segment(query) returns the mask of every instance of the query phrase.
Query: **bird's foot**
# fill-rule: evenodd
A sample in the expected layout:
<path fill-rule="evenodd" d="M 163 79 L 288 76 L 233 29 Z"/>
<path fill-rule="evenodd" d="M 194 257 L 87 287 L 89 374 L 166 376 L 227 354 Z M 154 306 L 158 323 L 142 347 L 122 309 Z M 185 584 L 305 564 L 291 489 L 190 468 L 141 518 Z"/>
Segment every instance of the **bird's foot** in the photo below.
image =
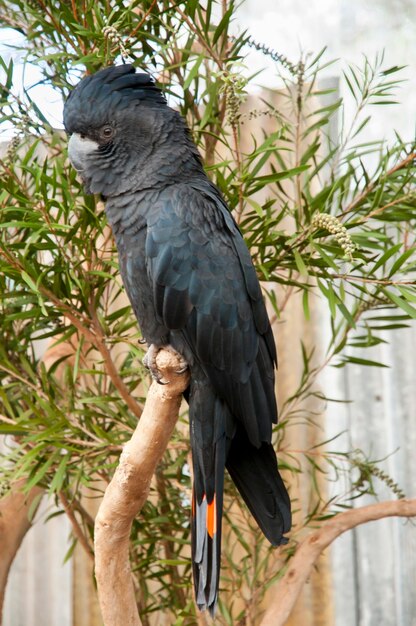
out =
<path fill-rule="evenodd" d="M 187 370 L 188 364 L 182 355 L 169 345 L 156 346 L 155 344 L 151 344 L 143 359 L 143 364 L 149 371 L 153 379 L 159 384 L 168 384 L 170 381 L 164 381 L 157 366 L 156 359 L 158 354 L 162 349 L 166 350 L 176 356 L 179 362 L 179 369 L 174 371 L 177 374 L 182 374 Z"/>

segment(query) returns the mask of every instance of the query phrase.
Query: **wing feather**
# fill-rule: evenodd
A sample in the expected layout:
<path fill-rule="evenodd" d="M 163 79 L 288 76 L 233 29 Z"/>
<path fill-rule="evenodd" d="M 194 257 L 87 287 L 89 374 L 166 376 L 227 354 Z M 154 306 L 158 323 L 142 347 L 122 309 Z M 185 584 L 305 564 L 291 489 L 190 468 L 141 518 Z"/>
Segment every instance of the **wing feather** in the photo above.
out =
<path fill-rule="evenodd" d="M 207 182 L 205 192 L 187 185 L 177 185 L 164 204 L 162 197 L 155 211 L 149 215 L 146 246 L 148 275 L 154 290 L 156 313 L 169 330 L 180 330 L 196 361 L 201 365 L 219 396 L 225 400 L 236 418 L 243 421 L 250 440 L 257 447 L 265 440 L 270 441 L 272 421 L 276 421 L 276 408 L 273 391 L 275 348 L 267 314 L 257 276 L 244 240 L 218 194 L 213 193 Z"/>

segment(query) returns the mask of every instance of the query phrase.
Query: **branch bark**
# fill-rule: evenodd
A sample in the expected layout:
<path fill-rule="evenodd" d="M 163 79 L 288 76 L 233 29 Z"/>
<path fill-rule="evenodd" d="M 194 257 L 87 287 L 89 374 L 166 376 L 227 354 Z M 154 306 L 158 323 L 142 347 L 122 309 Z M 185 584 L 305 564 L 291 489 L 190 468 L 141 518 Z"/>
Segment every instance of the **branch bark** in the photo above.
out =
<path fill-rule="evenodd" d="M 33 502 L 43 491 L 40 487 L 33 487 L 27 495 L 22 490 L 25 480 L 23 479 L 12 485 L 10 492 L 0 501 L 0 613 L 0 625 L 2 622 L 2 612 L 5 594 L 5 590 L 10 567 L 21 543 L 26 533 L 29 529 L 31 525 L 29 518 L 29 510 Z"/>
<path fill-rule="evenodd" d="M 309 577 L 316 562 L 321 553 L 339 536 L 345 532 L 361 524 L 392 516 L 407 517 L 416 517 L 416 499 L 404 499 L 402 500 L 383 502 L 343 512 L 329 520 L 317 531 L 308 535 L 299 545 L 287 571 L 274 588 L 273 600 L 261 621 L 260 626 L 284 626 L 304 585 Z"/>
<path fill-rule="evenodd" d="M 129 557 L 129 540 L 133 520 L 144 504 L 148 496 L 151 480 L 157 465 L 165 450 L 177 420 L 183 392 L 189 383 L 189 373 L 176 374 L 180 367 L 177 357 L 164 349 L 157 356 L 157 364 L 164 379 L 170 381 L 167 385 L 160 385 L 154 382 L 150 387 L 142 415 L 131 440 L 125 445 L 116 472 L 106 491 L 95 521 L 95 569 L 99 601 L 105 626 L 141 626 L 141 620 L 138 614 Z"/>

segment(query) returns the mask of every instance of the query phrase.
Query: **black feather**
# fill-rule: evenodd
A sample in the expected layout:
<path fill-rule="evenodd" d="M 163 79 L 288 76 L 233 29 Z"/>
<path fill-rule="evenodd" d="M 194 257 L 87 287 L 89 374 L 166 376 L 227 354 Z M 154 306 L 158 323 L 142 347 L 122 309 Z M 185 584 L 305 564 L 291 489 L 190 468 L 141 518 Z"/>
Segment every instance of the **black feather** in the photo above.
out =
<path fill-rule="evenodd" d="M 288 542 L 282 535 L 290 530 L 291 522 L 290 501 L 286 489 L 278 472 L 276 457 L 273 448 L 270 444 L 263 442 L 260 448 L 255 448 L 248 439 L 243 430 L 239 428 L 231 443 L 227 458 L 226 465 L 228 471 L 256 521 L 267 538 L 274 545 L 280 545 Z"/>
<path fill-rule="evenodd" d="M 208 608 L 214 615 L 218 594 L 221 546 L 221 526 L 223 501 L 224 472 L 227 442 L 227 423 L 231 419 L 226 404 L 219 399 L 210 385 L 191 382 L 189 402 L 190 403 L 191 441 L 194 450 L 193 459 L 194 482 L 193 491 L 192 542 L 192 560 L 196 602 L 200 609 Z M 211 517 L 208 512 L 211 507 Z"/>

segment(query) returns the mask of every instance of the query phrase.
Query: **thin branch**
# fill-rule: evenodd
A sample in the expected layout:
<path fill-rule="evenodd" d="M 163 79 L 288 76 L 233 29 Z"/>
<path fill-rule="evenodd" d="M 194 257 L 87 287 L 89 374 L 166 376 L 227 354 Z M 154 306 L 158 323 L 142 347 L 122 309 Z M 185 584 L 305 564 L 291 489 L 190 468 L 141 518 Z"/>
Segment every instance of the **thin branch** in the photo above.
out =
<path fill-rule="evenodd" d="M 80 501 L 75 498 L 71 501 L 71 507 L 79 512 L 81 516 L 84 523 L 92 528 L 94 527 L 94 521 L 95 521 L 93 517 L 84 507 L 81 503 Z"/>
<path fill-rule="evenodd" d="M 341 213 L 337 215 L 338 218 L 345 215 L 350 212 L 356 209 L 366 198 L 374 189 L 378 185 L 382 179 L 386 179 L 388 178 L 398 171 L 407 167 L 416 159 L 416 153 L 412 152 L 405 158 L 399 162 L 384 174 L 368 184 L 363 190 Z"/>
<path fill-rule="evenodd" d="M 41 397 L 46 400 L 47 396 L 43 391 L 40 386 L 33 383 L 26 378 L 21 375 L 17 372 L 1 364 L 0 365 L 0 371 L 3 371 L 8 374 L 13 378 L 15 378 L 34 391 Z"/>
<path fill-rule="evenodd" d="M 206 51 L 208 55 L 208 58 L 212 58 L 220 69 L 224 69 L 224 64 L 222 58 L 217 55 L 214 50 L 209 44 L 195 24 L 191 20 L 177 5 L 176 10 L 181 17 L 183 21 L 187 24 L 191 32 L 193 32 L 197 37 L 200 44 Z"/>
<path fill-rule="evenodd" d="M 408 199 L 411 199 L 415 197 L 415 192 L 414 190 L 404 195 L 399 197 L 383 206 L 379 207 L 375 209 L 365 216 L 364 216 L 362 221 L 364 222 L 373 217 L 383 212 L 387 209 L 397 205 L 403 202 Z"/>
<path fill-rule="evenodd" d="M 142 409 L 140 405 L 131 394 L 128 388 L 121 378 L 113 360 L 111 353 L 106 344 L 104 332 L 100 323 L 95 309 L 92 307 L 90 311 L 94 328 L 96 332 L 96 346 L 100 352 L 106 366 L 106 370 L 119 394 L 133 414 L 139 419 L 142 413 Z"/>
<path fill-rule="evenodd" d="M 43 0 L 37 0 L 42 9 L 43 12 L 48 16 L 51 21 L 51 23 L 59 34 L 61 34 L 73 49 L 75 52 L 77 55 L 79 52 L 76 46 L 71 38 L 63 26 L 61 21 L 56 19 L 54 14 L 48 8 Z"/>
<path fill-rule="evenodd" d="M 142 12 L 144 13 L 142 18 L 139 23 L 135 27 L 127 37 L 127 41 L 133 38 L 143 25 L 146 21 L 147 18 L 151 13 L 157 1 L 158 0 L 153 0 L 146 12 Z M 140 9 L 137 7 L 138 8 L 134 8 L 132 12 L 138 14 Z"/>
<path fill-rule="evenodd" d="M 361 524 L 394 516 L 410 518 L 416 516 L 416 499 L 404 499 L 395 501 L 388 501 L 350 510 L 339 514 L 324 523 L 320 529 L 308 535 L 299 545 L 289 567 L 282 578 L 274 587 L 273 599 L 259 626 L 284 626 L 288 619 L 298 597 L 304 585 L 307 581 L 319 556 L 338 537 L 345 532 Z"/>
<path fill-rule="evenodd" d="M 297 168 L 301 165 L 302 131 L 302 127 L 303 117 L 302 119 L 303 101 L 304 73 L 304 62 L 301 60 L 298 65 L 297 70 L 296 97 L 296 112 L 295 133 L 295 137 L 294 141 L 295 145 L 295 167 Z M 301 178 L 302 174 L 298 173 L 295 177 L 295 204 L 297 208 L 298 215 L 302 218 L 302 189 Z"/>
<path fill-rule="evenodd" d="M 77 520 L 73 511 L 73 504 L 68 502 L 66 496 L 63 491 L 59 491 L 59 497 L 66 514 L 69 519 L 71 523 L 73 532 L 75 536 L 79 541 L 88 556 L 92 561 L 94 558 L 93 551 L 91 546 L 88 541 L 82 529 Z"/>

